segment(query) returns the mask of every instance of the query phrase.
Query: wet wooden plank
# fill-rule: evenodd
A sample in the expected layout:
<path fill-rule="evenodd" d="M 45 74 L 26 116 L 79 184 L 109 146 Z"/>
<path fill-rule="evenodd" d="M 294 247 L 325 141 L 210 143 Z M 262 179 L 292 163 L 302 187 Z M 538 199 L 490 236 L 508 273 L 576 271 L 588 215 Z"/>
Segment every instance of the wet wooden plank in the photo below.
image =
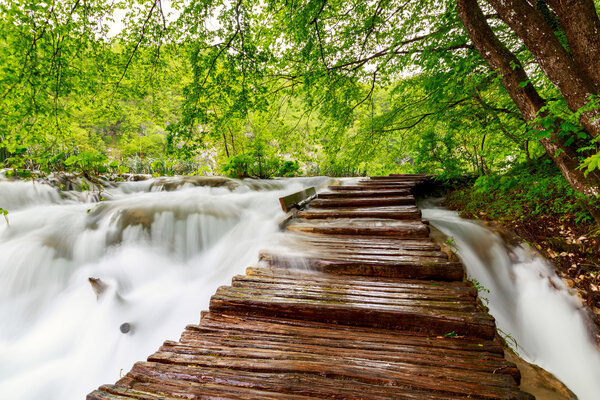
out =
<path fill-rule="evenodd" d="M 355 235 L 319 235 L 300 232 L 294 232 L 293 238 L 306 242 L 322 244 L 329 244 L 349 247 L 374 249 L 378 248 L 385 249 L 411 250 L 424 251 L 440 251 L 440 246 L 436 244 L 429 238 L 398 238 L 373 235 L 368 237 Z"/>
<path fill-rule="evenodd" d="M 390 174 L 386 176 L 372 176 L 368 178 L 371 180 L 390 180 L 415 181 L 420 181 L 432 178 L 432 176 L 428 174 Z"/>
<path fill-rule="evenodd" d="M 339 218 L 331 220 L 298 220 L 289 224 L 287 230 L 309 233 L 340 235 L 357 235 L 398 236 L 412 238 L 429 238 L 429 227 L 420 221 L 411 221 L 389 220 L 370 218 L 355 219 L 347 218 Z"/>
<path fill-rule="evenodd" d="M 279 198 L 280 204 L 284 212 L 288 212 L 294 208 L 302 208 L 302 206 L 316 196 L 316 191 L 314 187 L 311 187 L 304 190 L 299 191 L 290 195 Z"/>
<path fill-rule="evenodd" d="M 396 196 L 394 197 L 377 197 L 373 198 L 369 197 L 365 198 L 331 199 L 319 199 L 313 200 L 310 204 L 310 208 L 332 208 L 355 207 L 370 207 L 389 206 L 412 205 L 416 204 L 413 196 Z"/>
<path fill-rule="evenodd" d="M 297 280 L 273 282 L 265 279 L 252 278 L 248 279 L 238 276 L 233 279 L 232 288 L 239 288 L 248 293 L 260 293 L 289 298 L 309 298 L 316 299 L 343 296 L 346 301 L 361 302 L 368 304 L 399 305 L 412 305 L 418 302 L 419 306 L 464 311 L 475 311 L 476 305 L 474 298 L 466 296 L 457 296 L 450 292 L 443 293 L 425 292 L 420 292 L 412 290 L 378 291 L 368 287 L 357 288 L 349 286 L 330 284 L 323 284 L 319 285 L 308 281 L 301 282 Z"/>
<path fill-rule="evenodd" d="M 463 280 L 464 272 L 461 263 L 428 261 L 418 263 L 404 262 L 365 261 L 317 257 L 297 256 L 273 253 L 262 251 L 259 260 L 273 267 L 287 268 L 301 270 L 311 269 L 315 271 L 333 274 L 411 279 L 421 279 L 447 281 Z"/>
<path fill-rule="evenodd" d="M 405 346 L 413 346 L 433 352 L 455 351 L 455 355 L 463 354 L 467 357 L 473 357 L 479 359 L 496 358 L 503 359 L 503 349 L 501 343 L 496 337 L 491 340 L 481 338 L 432 336 L 412 331 L 392 330 L 374 327 L 348 326 L 315 321 L 265 316 L 228 315 L 213 312 L 203 313 L 200 325 L 189 325 L 188 329 L 203 330 L 209 328 L 220 330 L 250 332 L 285 336 L 287 341 L 291 341 L 295 338 L 311 338 L 315 340 L 325 339 L 338 341 L 352 348 L 361 348 L 380 349 L 390 347 L 392 351 L 399 350 Z"/>
<path fill-rule="evenodd" d="M 262 368 L 267 373 L 271 368 L 275 370 L 289 368 L 294 368 L 295 361 L 305 363 L 312 368 L 327 370 L 325 363 L 345 366 L 362 368 L 384 374 L 388 371 L 393 371 L 401 374 L 408 373 L 415 375 L 461 382 L 476 383 L 486 380 L 491 386 L 504 387 L 514 386 L 516 380 L 509 374 L 491 374 L 492 371 L 476 368 L 454 368 L 450 365 L 420 363 L 416 363 L 411 360 L 401 360 L 395 357 L 386 357 L 387 353 L 379 354 L 375 357 L 369 352 L 345 352 L 339 348 L 329 348 L 321 346 L 315 346 L 312 352 L 303 351 L 293 344 L 264 342 L 260 341 L 256 344 L 265 346 L 238 346 L 242 341 L 230 341 L 228 345 L 218 339 L 206 340 L 204 336 L 199 336 L 197 340 L 189 339 L 184 343 L 169 341 L 164 343 L 157 352 L 149 357 L 148 361 L 168 363 L 172 360 L 176 360 L 173 364 L 189 362 L 197 363 L 205 367 L 226 367 L 242 370 Z M 310 371 L 300 369 L 296 371 L 287 371 L 301 373 Z"/>
<path fill-rule="evenodd" d="M 433 393 L 415 389 L 400 392 L 398 387 L 385 387 L 347 378 L 343 379 L 336 378 L 325 371 L 321 374 L 290 372 L 285 371 L 269 372 L 258 370 L 247 371 L 236 369 L 202 367 L 193 369 L 185 366 L 155 362 L 136 363 L 133 369 L 128 375 L 128 386 L 145 389 L 152 386 L 169 387 L 179 391 L 184 390 L 188 392 L 198 384 L 205 386 L 207 382 L 218 382 L 231 388 L 246 388 L 246 399 L 280 398 L 284 399 L 293 398 L 288 396 L 309 396 L 300 398 L 352 399 L 419 399 L 444 400 L 453 398 L 441 393 Z M 267 397 L 262 397 L 264 393 Z"/>
<path fill-rule="evenodd" d="M 348 191 L 361 191 L 365 190 L 372 191 L 377 191 L 400 190 L 412 190 L 415 185 L 411 183 L 396 183 L 398 184 L 386 186 L 381 188 L 375 186 L 371 187 L 360 184 L 361 185 L 336 185 L 328 186 L 329 191 L 341 191 L 339 192 Z"/>
<path fill-rule="evenodd" d="M 367 207 L 355 208 L 351 207 L 338 209 L 332 208 L 314 209 L 310 209 L 302 211 L 297 214 L 297 218 L 310 219 L 343 218 L 368 218 L 410 220 L 421 220 L 421 212 L 417 207 L 407 206 L 392 207 Z"/>
<path fill-rule="evenodd" d="M 374 191 L 366 190 L 356 190 L 352 191 L 350 190 L 340 191 L 322 192 L 318 194 L 318 199 L 328 199 L 351 198 L 368 198 L 372 197 L 376 198 L 383 197 L 388 197 L 405 196 L 410 195 L 410 188 L 404 189 L 395 189 L 373 190 Z"/>
<path fill-rule="evenodd" d="M 283 268 L 263 267 L 254 266 L 246 268 L 246 276 L 250 277 L 254 276 L 285 280 L 290 279 L 295 279 L 313 281 L 318 284 L 329 283 L 337 283 L 345 285 L 352 285 L 359 286 L 363 285 L 375 288 L 386 288 L 403 290 L 412 288 L 422 290 L 444 291 L 449 290 L 456 292 L 465 292 L 474 297 L 477 292 L 471 285 L 465 282 L 456 280 L 450 281 L 445 281 L 408 279 L 362 276 L 339 275 L 319 272 L 314 270 L 296 270 Z"/>
<path fill-rule="evenodd" d="M 234 288 L 222 285 L 211 299 L 210 310 L 218 313 L 249 315 L 261 315 L 332 322 L 350 325 L 369 326 L 410 330 L 437 335 L 442 335 L 454 332 L 459 335 L 472 336 L 491 340 L 495 334 L 495 327 L 493 318 L 485 313 L 457 311 L 434 307 L 429 304 L 421 306 L 418 301 L 411 305 L 407 305 L 380 303 L 376 304 L 357 301 L 355 299 L 333 294 L 331 296 L 318 298 L 308 295 L 291 298 L 277 293 L 259 292 L 246 288 Z"/>
<path fill-rule="evenodd" d="M 179 342 L 165 342 L 165 345 L 176 346 L 180 343 L 187 346 L 194 347 L 205 353 L 221 357 L 234 356 L 240 358 L 276 358 L 282 355 L 300 356 L 307 354 L 331 361 L 328 357 L 342 357 L 352 360 L 373 360 L 379 362 L 410 364 L 419 367 L 423 366 L 449 368 L 461 374 L 470 374 L 470 371 L 507 375 L 517 382 L 520 378 L 517 367 L 497 355 L 489 353 L 474 353 L 464 358 L 459 350 L 433 349 L 416 345 L 391 345 L 390 348 L 370 343 L 365 343 L 361 340 L 333 339 L 295 336 L 292 342 L 289 336 L 267 332 L 257 333 L 234 329 L 230 330 L 217 329 L 198 325 L 196 329 L 189 327 L 184 332 Z"/>
<path fill-rule="evenodd" d="M 326 274 L 312 271 L 301 271 L 276 268 L 248 267 L 245 275 L 239 275 L 233 278 L 233 282 L 244 280 L 248 282 L 254 281 L 275 282 L 287 283 L 292 282 L 308 283 L 317 287 L 340 287 L 355 290 L 365 291 L 369 293 L 384 292 L 400 296 L 406 293 L 411 293 L 455 296 L 460 297 L 476 297 L 477 293 L 476 289 L 466 283 L 454 281 L 450 282 L 403 279 L 388 279 Z"/>

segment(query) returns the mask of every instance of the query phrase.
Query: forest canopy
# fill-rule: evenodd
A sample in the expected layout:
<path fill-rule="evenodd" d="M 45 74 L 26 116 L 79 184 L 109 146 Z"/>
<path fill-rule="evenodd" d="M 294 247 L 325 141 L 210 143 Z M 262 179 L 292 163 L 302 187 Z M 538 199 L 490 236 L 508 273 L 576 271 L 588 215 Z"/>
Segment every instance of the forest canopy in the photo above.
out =
<path fill-rule="evenodd" d="M 0 163 L 17 171 L 48 171 L 69 169 L 100 172 L 188 173 L 262 177 L 313 174 L 343 175 L 424 172 L 450 177 L 498 175 L 518 166 L 550 164 L 573 191 L 589 197 L 598 196 L 598 154 L 600 73 L 596 65 L 600 52 L 598 2 L 591 0 L 549 0 L 333 1 L 329 0 L 143 1 L 56 0 L 43 2 L 0 0 Z"/>

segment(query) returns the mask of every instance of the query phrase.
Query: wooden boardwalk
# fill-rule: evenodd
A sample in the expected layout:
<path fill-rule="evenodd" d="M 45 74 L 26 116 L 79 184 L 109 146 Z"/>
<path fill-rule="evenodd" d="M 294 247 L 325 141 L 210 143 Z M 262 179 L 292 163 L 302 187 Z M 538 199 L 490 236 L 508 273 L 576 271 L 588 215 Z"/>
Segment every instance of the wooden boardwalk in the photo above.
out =
<path fill-rule="evenodd" d="M 519 390 L 520 373 L 515 366 L 505 360 L 493 318 L 478 307 L 476 290 L 463 280 L 464 271 L 460 263 L 452 262 L 429 237 L 429 229 L 415 203 L 411 190 L 424 176 L 399 175 L 366 179 L 353 186 L 332 186 L 327 193 L 321 193 L 287 225 L 290 247 L 260 252 L 260 265 L 246 269 L 246 275 L 233 277 L 232 286 L 220 287 L 211 299 L 209 312 L 204 312 L 199 325 L 188 325 L 178 342 L 168 341 L 144 362 L 139 362 L 115 385 L 104 385 L 87 396 L 88 400 L 225 399 L 513 399 L 533 399 L 530 395 Z"/>

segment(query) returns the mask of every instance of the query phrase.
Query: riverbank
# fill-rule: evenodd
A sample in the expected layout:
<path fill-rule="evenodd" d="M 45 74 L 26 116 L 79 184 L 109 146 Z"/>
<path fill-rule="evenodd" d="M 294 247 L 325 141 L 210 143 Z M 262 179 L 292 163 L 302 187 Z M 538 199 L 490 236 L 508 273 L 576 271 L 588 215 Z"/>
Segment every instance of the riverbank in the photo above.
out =
<path fill-rule="evenodd" d="M 600 232 L 598 226 L 591 220 L 581 218 L 581 210 L 573 206 L 570 211 L 552 212 L 547 209 L 539 209 L 535 212 L 522 204 L 515 206 L 505 205 L 503 209 L 499 201 L 510 201 L 510 196 L 504 193 L 501 199 L 497 199 L 498 195 L 490 194 L 483 196 L 472 186 L 464 186 L 446 192 L 445 206 L 456 211 L 464 218 L 483 220 L 489 226 L 511 239 L 523 241 L 535 248 L 555 267 L 557 273 L 582 301 L 584 305 L 588 307 L 590 316 L 595 324 L 594 335 L 596 342 L 600 345 Z M 568 198 L 564 198 L 564 203 L 570 202 Z"/>

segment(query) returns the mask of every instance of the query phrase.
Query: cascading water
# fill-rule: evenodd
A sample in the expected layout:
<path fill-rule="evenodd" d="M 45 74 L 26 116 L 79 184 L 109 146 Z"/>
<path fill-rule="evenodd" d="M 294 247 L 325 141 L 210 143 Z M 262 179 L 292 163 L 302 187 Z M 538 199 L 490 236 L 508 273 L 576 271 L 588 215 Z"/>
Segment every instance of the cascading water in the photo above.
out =
<path fill-rule="evenodd" d="M 226 187 L 197 186 L 188 178 L 160 178 L 120 184 L 107 188 L 100 196 L 106 200 L 98 203 L 89 202 L 92 197 L 75 192 L 61 192 L 47 185 L 28 182 L 0 181 L 0 207 L 8 210 L 9 225 L 0 217 L 0 398 L 14 400 L 37 399 L 80 399 L 102 383 L 113 382 L 137 360 L 145 359 L 167 338 L 176 340 L 186 324 L 199 322 L 199 311 L 207 309 L 209 299 L 218 286 L 230 283 L 231 277 L 256 262 L 258 251 L 277 236 L 277 221 L 283 216 L 277 198 L 308 187 L 328 184 L 329 178 L 303 178 L 267 181 L 225 181 Z M 95 293 L 88 278 L 99 278 Z"/>
<path fill-rule="evenodd" d="M 600 398 L 600 353 L 594 345 L 587 326 L 589 322 L 578 299 L 556 275 L 549 264 L 527 246 L 508 247 L 499 235 L 475 222 L 459 218 L 458 213 L 438 207 L 439 202 L 427 200 L 420 204 L 424 218 L 429 220 L 432 225 L 454 240 L 454 245 L 466 268 L 468 275 L 490 292 L 480 292 L 480 296 L 487 298 L 490 312 L 495 318 L 497 326 L 506 335 L 510 335 L 517 342 L 519 355 L 529 362 L 536 364 L 552 373 L 564 383 L 582 400 L 594 400 Z"/>

